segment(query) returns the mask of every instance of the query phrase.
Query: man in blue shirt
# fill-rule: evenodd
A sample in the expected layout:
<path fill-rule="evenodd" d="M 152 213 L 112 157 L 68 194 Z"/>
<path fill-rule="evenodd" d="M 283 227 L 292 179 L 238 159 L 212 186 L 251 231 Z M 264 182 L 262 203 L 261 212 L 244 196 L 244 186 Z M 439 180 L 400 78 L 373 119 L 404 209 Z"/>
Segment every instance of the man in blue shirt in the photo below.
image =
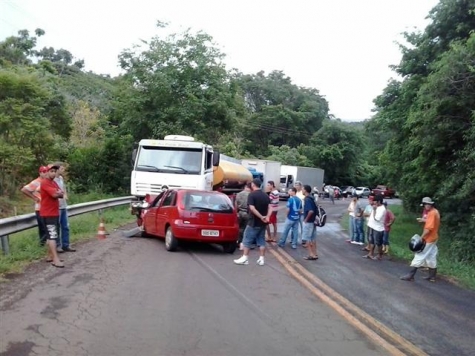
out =
<path fill-rule="evenodd" d="M 291 245 L 293 249 L 297 249 L 298 234 L 298 230 L 300 222 L 300 216 L 302 209 L 302 203 L 301 199 L 296 196 L 297 190 L 293 187 L 289 189 L 289 194 L 290 196 L 287 202 L 287 217 L 284 226 L 284 230 L 280 238 L 279 243 L 279 247 L 284 247 L 286 242 L 289 231 L 292 231 L 292 236 Z"/>

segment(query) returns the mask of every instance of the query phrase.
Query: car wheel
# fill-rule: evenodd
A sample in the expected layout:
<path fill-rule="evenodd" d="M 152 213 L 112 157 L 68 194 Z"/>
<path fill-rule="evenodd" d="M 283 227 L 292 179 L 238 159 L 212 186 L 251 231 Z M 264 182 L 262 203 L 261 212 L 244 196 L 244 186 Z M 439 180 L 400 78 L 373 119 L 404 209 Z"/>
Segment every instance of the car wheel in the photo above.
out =
<path fill-rule="evenodd" d="M 236 243 L 232 242 L 230 243 L 226 243 L 222 244 L 223 249 L 224 253 L 233 254 L 235 251 L 237 246 Z"/>
<path fill-rule="evenodd" d="M 174 251 L 177 249 L 178 245 L 178 241 L 173 235 L 171 227 L 168 227 L 168 228 L 165 235 L 165 246 L 167 251 Z"/>

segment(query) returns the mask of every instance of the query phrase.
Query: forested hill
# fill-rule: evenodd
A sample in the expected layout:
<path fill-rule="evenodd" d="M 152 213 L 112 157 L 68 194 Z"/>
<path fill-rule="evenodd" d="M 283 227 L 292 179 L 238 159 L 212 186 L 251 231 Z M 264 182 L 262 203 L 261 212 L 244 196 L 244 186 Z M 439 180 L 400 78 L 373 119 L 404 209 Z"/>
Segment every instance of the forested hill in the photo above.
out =
<path fill-rule="evenodd" d="M 375 115 L 362 123 L 346 123 L 330 115 L 330 105 L 317 88 L 300 87 L 281 71 L 246 73 L 226 69 L 225 55 L 207 33 L 188 31 L 165 37 L 161 35 L 161 23 L 157 28 L 157 35 L 118 55 L 118 62 L 123 71 L 121 76 L 113 78 L 83 71 L 86 59 L 77 59 L 66 49 L 36 48 L 37 36 L 48 36 L 40 28 L 32 34 L 25 30 L 0 42 L 0 185 L 3 197 L 13 197 L 21 186 L 35 176 L 38 165 L 53 160 L 63 160 L 69 164 L 69 185 L 77 192 L 95 190 L 127 194 L 132 144 L 142 138 L 160 138 L 169 133 L 187 134 L 214 145 L 228 156 L 268 158 L 291 164 L 325 168 L 325 182 L 336 185 L 365 185 L 388 184 L 397 189 L 404 200 L 406 208 L 416 211 L 421 197 L 430 196 L 435 199 L 442 214 L 443 239 L 453 239 L 451 254 L 457 259 L 473 261 L 475 242 L 471 232 L 475 229 L 474 191 L 475 135 L 473 112 L 475 108 L 475 34 L 475 0 L 442 0 L 429 14 L 431 22 L 424 31 L 405 34 L 406 44 L 401 44 L 402 60 L 392 68 L 400 80 L 391 80 L 374 102 Z"/>

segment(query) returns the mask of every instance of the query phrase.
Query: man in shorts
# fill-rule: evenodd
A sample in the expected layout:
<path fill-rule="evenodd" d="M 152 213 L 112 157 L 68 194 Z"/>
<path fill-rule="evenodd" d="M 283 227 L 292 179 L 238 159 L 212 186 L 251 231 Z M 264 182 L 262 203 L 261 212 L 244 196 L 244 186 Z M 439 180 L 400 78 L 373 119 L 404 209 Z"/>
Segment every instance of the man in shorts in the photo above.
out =
<path fill-rule="evenodd" d="M 369 253 L 362 257 L 372 259 L 382 260 L 383 254 L 383 250 L 382 246 L 385 227 L 384 226 L 386 211 L 385 207 L 383 204 L 383 199 L 382 195 L 377 195 L 374 199 L 373 206 L 373 210 L 369 217 L 368 226 L 370 230 L 368 238 L 368 242 L 371 247 Z M 375 250 L 378 246 L 378 257 L 375 256 Z"/>
<path fill-rule="evenodd" d="M 43 179 L 40 188 L 41 198 L 40 215 L 46 228 L 46 236 L 48 247 L 48 261 L 51 262 L 54 267 L 63 268 L 64 264 L 60 260 L 56 249 L 59 236 L 58 232 L 59 222 L 59 199 L 63 197 L 63 192 L 55 181 L 56 173 L 60 166 L 52 165 L 47 165 L 48 170 Z"/>
<path fill-rule="evenodd" d="M 260 266 L 264 266 L 264 260 L 266 244 L 265 239 L 266 228 L 272 211 L 269 196 L 260 189 L 262 182 L 258 179 L 254 179 L 251 184 L 252 192 L 248 195 L 249 220 L 244 232 L 243 243 L 243 254 L 239 259 L 235 259 L 233 263 L 240 265 L 249 265 L 248 257 L 251 246 L 255 241 L 259 249 L 260 256 L 256 263 Z"/>

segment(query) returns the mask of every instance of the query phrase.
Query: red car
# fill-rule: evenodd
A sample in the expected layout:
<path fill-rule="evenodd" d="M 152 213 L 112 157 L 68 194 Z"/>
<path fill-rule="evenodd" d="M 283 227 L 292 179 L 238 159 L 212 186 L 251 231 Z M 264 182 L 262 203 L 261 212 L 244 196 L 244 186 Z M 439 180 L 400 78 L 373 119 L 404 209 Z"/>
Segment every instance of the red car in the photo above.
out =
<path fill-rule="evenodd" d="M 239 231 L 237 214 L 229 197 L 221 192 L 181 189 L 170 189 L 155 197 L 148 197 L 150 206 L 143 215 L 143 224 L 144 234 L 165 238 L 165 246 L 168 251 L 174 251 L 178 246 L 179 241 L 192 241 L 221 244 L 225 253 L 233 253 L 236 248 Z"/>

